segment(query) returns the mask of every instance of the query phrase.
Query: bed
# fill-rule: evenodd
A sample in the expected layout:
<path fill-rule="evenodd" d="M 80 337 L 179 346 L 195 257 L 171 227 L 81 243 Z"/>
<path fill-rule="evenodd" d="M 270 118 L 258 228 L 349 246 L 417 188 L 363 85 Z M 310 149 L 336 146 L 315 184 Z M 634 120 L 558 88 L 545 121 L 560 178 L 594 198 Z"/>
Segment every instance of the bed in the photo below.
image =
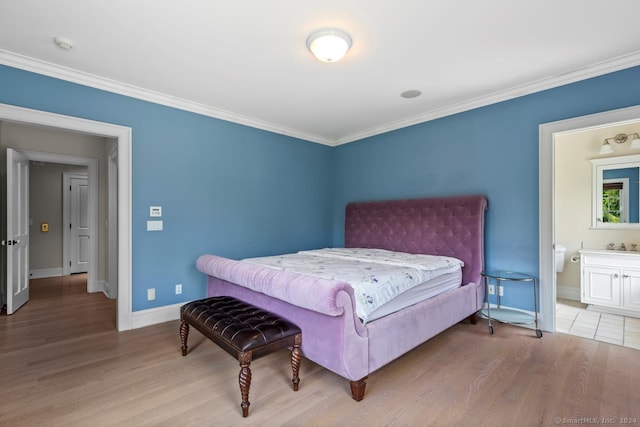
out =
<path fill-rule="evenodd" d="M 199 257 L 196 264 L 198 269 L 207 275 L 207 296 L 229 295 L 288 319 L 302 329 L 302 353 L 304 357 L 349 380 L 352 397 L 358 401 L 363 399 L 368 375 L 450 327 L 468 318 L 475 324 L 475 313 L 481 309 L 484 301 L 484 287 L 480 279 L 484 263 L 484 218 L 488 200 L 481 195 L 348 203 L 345 213 L 344 248 L 378 249 L 413 254 L 439 255 L 458 259 L 463 262 L 460 285 L 422 301 L 364 322 L 357 314 L 354 288 L 345 281 L 332 279 L 278 269 L 245 260 L 235 260 L 208 254 Z"/>

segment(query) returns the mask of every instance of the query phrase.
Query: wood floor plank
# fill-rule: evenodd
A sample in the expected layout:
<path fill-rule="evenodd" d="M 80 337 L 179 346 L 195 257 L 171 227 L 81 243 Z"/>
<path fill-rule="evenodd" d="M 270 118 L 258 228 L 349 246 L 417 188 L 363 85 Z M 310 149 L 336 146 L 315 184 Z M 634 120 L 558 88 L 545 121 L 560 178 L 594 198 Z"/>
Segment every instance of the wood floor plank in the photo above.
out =
<path fill-rule="evenodd" d="M 26 426 L 41 425 L 52 426 L 340 426 L 538 426 L 576 424 L 581 418 L 624 417 L 640 420 L 640 353 L 633 349 L 562 334 L 546 334 L 539 340 L 528 329 L 497 324 L 494 335 L 488 335 L 486 323 L 457 325 L 370 375 L 364 401 L 351 400 L 348 381 L 306 359 L 302 360 L 300 391 L 291 390 L 289 352 L 277 352 L 253 361 L 249 418 L 241 418 L 237 361 L 194 330 L 190 335 L 188 356 L 181 356 L 177 321 L 119 333 L 115 328 L 115 303 L 101 294 L 88 294 L 82 276 L 32 281 L 30 302 L 11 316 L 0 317 L 0 426 Z"/>

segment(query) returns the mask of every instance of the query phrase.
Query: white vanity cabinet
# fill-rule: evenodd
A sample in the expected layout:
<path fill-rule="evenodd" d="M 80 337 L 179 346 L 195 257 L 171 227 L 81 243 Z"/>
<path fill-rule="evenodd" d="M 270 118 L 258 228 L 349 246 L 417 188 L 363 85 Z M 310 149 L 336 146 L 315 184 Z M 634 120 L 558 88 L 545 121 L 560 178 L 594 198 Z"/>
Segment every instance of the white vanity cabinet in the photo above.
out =
<path fill-rule="evenodd" d="M 635 316 L 640 315 L 640 252 L 599 250 L 592 250 L 585 249 L 580 250 L 581 258 L 581 302 L 595 306 L 612 309 L 613 312 L 628 313 Z"/>
<path fill-rule="evenodd" d="M 623 308 L 636 311 L 640 314 L 640 270 L 627 270 L 623 275 Z"/>

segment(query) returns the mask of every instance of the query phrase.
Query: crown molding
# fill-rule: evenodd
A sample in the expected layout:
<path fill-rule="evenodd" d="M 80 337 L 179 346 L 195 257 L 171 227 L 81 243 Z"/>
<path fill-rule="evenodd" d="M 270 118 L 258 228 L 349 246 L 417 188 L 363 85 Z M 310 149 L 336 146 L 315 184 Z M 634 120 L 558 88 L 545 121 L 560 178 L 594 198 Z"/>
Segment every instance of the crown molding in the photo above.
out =
<path fill-rule="evenodd" d="M 342 138 L 332 139 L 267 122 L 246 116 L 131 85 L 14 53 L 0 49 L 0 64 L 119 94 L 243 125 L 333 147 L 425 122 L 504 101 L 598 76 L 640 65 L 640 51 L 596 63 L 554 76 L 468 100 L 353 133 Z"/>
<path fill-rule="evenodd" d="M 490 94 L 440 108 L 358 132 L 342 138 L 333 145 L 337 146 L 391 131 L 425 122 L 485 106 L 516 98 L 549 89 L 640 65 L 640 50 L 632 53 L 596 63 L 567 72 Z"/>
<path fill-rule="evenodd" d="M 328 139 L 318 135 L 303 132 L 221 109 L 214 108 L 203 104 L 179 98 L 87 73 L 36 59 L 0 49 L 0 64 L 71 82 L 98 89 L 142 100 L 239 124 L 329 146 L 335 145 L 335 140 Z"/>

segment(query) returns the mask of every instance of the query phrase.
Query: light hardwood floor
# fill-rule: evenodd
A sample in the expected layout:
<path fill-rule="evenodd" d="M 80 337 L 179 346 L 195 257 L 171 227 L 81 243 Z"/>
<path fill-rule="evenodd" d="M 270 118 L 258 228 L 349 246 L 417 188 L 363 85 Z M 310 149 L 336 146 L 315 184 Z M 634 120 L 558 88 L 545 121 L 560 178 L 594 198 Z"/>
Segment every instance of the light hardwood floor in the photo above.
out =
<path fill-rule="evenodd" d="M 291 389 L 289 352 L 283 351 L 253 361 L 249 418 L 241 418 L 237 361 L 191 328 L 189 356 L 181 357 L 177 321 L 120 333 L 115 330 L 115 302 L 107 300 L 102 294 L 86 294 L 81 280 L 76 277 L 32 281 L 31 301 L 12 316 L 0 316 L 0 426 L 136 426 L 140 425 L 181 426 L 346 426 L 549 426 L 571 424 L 594 424 L 625 417 L 640 423 L 640 358 L 637 350 L 563 334 L 546 334 L 538 340 L 531 330 L 496 323 L 494 336 L 489 336 L 486 323 L 457 325 L 371 375 L 363 402 L 352 401 L 347 381 L 307 360 L 302 360 L 300 391 Z"/>

